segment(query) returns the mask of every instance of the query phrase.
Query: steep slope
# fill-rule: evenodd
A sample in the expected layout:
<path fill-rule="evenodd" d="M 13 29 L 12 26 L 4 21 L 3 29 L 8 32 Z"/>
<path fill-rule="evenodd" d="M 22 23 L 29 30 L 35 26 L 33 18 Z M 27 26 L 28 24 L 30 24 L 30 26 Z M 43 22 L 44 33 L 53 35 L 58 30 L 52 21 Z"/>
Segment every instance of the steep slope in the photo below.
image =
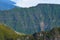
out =
<path fill-rule="evenodd" d="M 0 24 L 0 40 L 16 40 L 18 36 L 17 33 L 16 33 L 11 29 L 7 26 L 2 24 Z"/>
<path fill-rule="evenodd" d="M 12 26 L 10 27 L 17 31 L 22 33 L 31 34 L 36 32 L 40 32 L 41 31 L 40 28 L 40 23 L 43 22 L 44 24 L 44 29 L 45 31 L 49 30 L 54 27 L 57 26 L 59 27 L 60 25 L 60 5 L 55 5 L 57 4 L 53 5 L 55 4 L 40 4 L 35 7 L 27 8 L 23 8 L 15 7 L 14 9 L 5 11 L 0 11 L 0 23 L 3 23 L 9 26 Z"/>

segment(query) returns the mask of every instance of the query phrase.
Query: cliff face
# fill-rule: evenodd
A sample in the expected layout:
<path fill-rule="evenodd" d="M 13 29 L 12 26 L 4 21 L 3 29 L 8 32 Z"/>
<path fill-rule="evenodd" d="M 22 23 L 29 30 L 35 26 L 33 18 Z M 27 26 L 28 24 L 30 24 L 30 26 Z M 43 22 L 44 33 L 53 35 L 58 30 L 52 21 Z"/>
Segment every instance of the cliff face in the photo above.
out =
<path fill-rule="evenodd" d="M 10 27 L 19 32 L 20 32 L 28 34 L 31 34 L 35 32 L 40 32 L 40 23 L 43 22 L 44 24 L 44 29 L 45 31 L 49 30 L 54 27 L 57 26 L 59 27 L 60 25 L 60 5 L 48 4 L 40 4 L 35 7 L 27 8 L 22 8 L 16 7 L 13 9 L 5 11 L 0 11 L 0 23 L 3 23 L 9 26 L 12 26 Z"/>

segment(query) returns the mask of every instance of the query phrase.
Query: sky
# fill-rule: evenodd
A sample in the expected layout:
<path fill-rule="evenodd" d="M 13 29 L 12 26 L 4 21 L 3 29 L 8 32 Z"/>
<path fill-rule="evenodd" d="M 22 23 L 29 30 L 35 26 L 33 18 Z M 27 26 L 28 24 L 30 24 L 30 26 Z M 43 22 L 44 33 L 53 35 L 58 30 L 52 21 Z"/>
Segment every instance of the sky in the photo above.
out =
<path fill-rule="evenodd" d="M 60 0 L 10 0 L 12 1 L 16 3 L 16 4 L 13 5 L 21 7 L 26 8 L 24 7 L 28 8 L 34 6 L 35 6 L 42 3 L 53 4 L 60 4 Z"/>

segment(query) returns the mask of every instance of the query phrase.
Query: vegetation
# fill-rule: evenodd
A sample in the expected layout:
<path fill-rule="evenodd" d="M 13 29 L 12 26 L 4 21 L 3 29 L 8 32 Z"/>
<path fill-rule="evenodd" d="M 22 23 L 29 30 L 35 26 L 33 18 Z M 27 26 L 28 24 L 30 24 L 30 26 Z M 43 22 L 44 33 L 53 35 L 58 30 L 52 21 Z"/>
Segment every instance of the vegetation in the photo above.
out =
<path fill-rule="evenodd" d="M 13 30 L 7 26 L 2 24 L 0 24 L 0 40 L 43 40 L 43 38 L 48 39 L 46 38 L 50 39 L 54 38 L 55 34 L 56 36 L 60 35 L 60 27 L 57 27 L 56 29 L 56 27 L 51 30 L 47 32 L 42 32 L 29 35 L 27 35 L 20 33 L 19 34 L 17 33 Z M 40 36 L 40 34 L 43 34 L 43 36 Z"/>
<path fill-rule="evenodd" d="M 45 26 L 45 30 L 49 30 L 54 27 L 56 26 L 60 26 L 60 5 L 54 4 L 40 4 L 35 7 L 28 8 L 24 8 L 16 7 L 10 10 L 0 11 L 0 23 L 4 23 L 9 25 L 10 27 L 19 32 L 29 34 L 33 34 L 31 33 L 42 31 L 40 29 L 40 25 L 41 21 L 43 21 L 46 27 Z"/>
<path fill-rule="evenodd" d="M 17 33 L 13 30 L 7 26 L 2 24 L 0 24 L 0 40 L 15 40 L 19 39 L 17 38 L 22 39 L 23 36 L 23 38 L 26 37 L 26 35 L 21 33 L 19 34 Z"/>
<path fill-rule="evenodd" d="M 22 33 L 17 33 L 13 30 L 7 26 L 3 24 L 0 24 L 0 40 L 33 40 L 33 36 L 31 35 L 26 35 Z"/>
<path fill-rule="evenodd" d="M 60 37 L 60 27 L 56 27 L 52 28 L 50 31 L 44 32 L 36 33 L 34 37 L 36 40 L 45 40 L 43 39 L 48 40 L 55 40 L 56 37 L 57 39 L 58 40 Z M 38 36 L 41 34 L 43 34 L 43 36 Z"/>

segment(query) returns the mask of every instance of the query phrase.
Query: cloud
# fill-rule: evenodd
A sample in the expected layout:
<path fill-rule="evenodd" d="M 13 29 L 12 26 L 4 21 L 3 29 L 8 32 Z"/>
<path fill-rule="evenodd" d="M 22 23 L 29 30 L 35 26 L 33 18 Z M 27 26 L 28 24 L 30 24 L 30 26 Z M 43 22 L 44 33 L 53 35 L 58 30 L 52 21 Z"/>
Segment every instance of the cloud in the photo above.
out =
<path fill-rule="evenodd" d="M 60 4 L 60 1 L 58 0 L 11 0 L 13 1 L 17 4 L 14 5 L 21 7 L 25 7 L 23 8 L 28 7 L 26 8 L 30 7 L 35 6 L 38 4 L 43 3 L 54 4 Z"/>

